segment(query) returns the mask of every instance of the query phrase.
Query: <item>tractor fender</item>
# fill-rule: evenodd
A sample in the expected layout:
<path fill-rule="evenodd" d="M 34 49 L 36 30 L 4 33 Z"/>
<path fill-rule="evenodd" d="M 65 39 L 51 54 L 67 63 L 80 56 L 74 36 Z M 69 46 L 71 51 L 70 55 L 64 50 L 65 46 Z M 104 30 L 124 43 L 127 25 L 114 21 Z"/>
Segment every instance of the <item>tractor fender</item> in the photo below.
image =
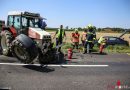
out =
<path fill-rule="evenodd" d="M 27 36 L 23 34 L 21 34 L 17 36 L 16 39 L 22 43 L 23 43 L 26 48 L 30 48 L 31 46 L 35 46 L 35 44 L 32 39 Z"/>
<path fill-rule="evenodd" d="M 4 27 L 3 26 L 2 31 L 7 30 L 12 33 L 13 37 L 16 37 L 17 36 L 17 32 L 15 28 L 12 26 L 10 27 Z"/>

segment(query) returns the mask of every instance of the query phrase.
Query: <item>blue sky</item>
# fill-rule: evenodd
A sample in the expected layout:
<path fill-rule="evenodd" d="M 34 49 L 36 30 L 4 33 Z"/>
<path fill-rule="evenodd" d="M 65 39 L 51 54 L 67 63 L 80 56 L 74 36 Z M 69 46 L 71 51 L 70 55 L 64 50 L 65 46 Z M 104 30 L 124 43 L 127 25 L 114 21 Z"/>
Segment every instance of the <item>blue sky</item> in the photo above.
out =
<path fill-rule="evenodd" d="M 0 19 L 2 19 L 6 20 L 7 15 L 8 11 L 17 10 L 27 11 L 36 12 L 40 13 L 43 17 L 47 18 L 47 21 L 46 21 L 49 27 L 57 27 L 61 24 L 65 25 L 63 26 L 76 27 L 84 27 L 88 24 L 90 23 L 96 26 L 97 27 L 115 27 L 130 28 L 130 0 L 0 0 L 0 7 L 1 11 L 0 15 Z"/>

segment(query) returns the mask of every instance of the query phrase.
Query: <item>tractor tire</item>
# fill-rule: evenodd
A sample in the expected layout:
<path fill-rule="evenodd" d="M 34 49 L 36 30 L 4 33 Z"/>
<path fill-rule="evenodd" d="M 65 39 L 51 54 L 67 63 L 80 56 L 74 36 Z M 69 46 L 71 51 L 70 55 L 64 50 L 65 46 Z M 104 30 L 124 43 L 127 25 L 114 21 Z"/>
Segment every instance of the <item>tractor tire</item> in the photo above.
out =
<path fill-rule="evenodd" d="M 13 38 L 11 32 L 10 32 L 7 30 L 6 30 L 2 32 L 1 35 L 1 50 L 2 54 L 6 56 L 10 56 L 11 54 L 11 50 L 10 52 L 11 47 L 12 39 Z"/>
<path fill-rule="evenodd" d="M 19 60 L 23 63 L 27 63 L 28 64 L 33 62 L 33 61 L 37 56 L 38 52 L 37 48 L 35 44 L 30 38 L 23 34 L 19 34 L 21 35 L 17 36 L 15 40 L 13 41 L 11 50 L 12 50 L 13 55 L 17 58 L 19 59 L 17 60 Z"/>

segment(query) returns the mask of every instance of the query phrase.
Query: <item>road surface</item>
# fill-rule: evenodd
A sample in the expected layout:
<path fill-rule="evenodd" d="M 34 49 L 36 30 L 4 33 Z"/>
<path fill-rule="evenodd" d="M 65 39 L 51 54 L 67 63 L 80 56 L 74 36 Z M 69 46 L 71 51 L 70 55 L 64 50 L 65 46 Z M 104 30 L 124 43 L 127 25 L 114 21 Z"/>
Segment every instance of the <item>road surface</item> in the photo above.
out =
<path fill-rule="evenodd" d="M 13 90 L 130 90 L 130 56 L 126 54 L 117 54 L 97 55 L 99 54 L 84 55 L 77 53 L 75 53 L 72 60 L 67 60 L 65 63 L 56 65 L 49 66 L 41 68 L 37 64 L 33 65 L 25 65 L 20 64 L 17 59 L 13 58 L 6 57 L 1 55 L 0 58 L 0 88 L 4 90 L 8 89 Z"/>

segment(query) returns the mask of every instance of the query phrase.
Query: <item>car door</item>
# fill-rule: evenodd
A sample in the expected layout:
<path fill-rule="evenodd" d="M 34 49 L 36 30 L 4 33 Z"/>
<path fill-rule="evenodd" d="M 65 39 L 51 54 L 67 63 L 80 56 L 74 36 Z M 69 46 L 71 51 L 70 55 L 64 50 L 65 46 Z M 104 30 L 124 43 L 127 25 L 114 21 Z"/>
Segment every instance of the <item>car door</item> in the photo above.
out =
<path fill-rule="evenodd" d="M 126 45 L 126 43 L 123 39 L 117 38 L 117 41 L 119 45 Z"/>

